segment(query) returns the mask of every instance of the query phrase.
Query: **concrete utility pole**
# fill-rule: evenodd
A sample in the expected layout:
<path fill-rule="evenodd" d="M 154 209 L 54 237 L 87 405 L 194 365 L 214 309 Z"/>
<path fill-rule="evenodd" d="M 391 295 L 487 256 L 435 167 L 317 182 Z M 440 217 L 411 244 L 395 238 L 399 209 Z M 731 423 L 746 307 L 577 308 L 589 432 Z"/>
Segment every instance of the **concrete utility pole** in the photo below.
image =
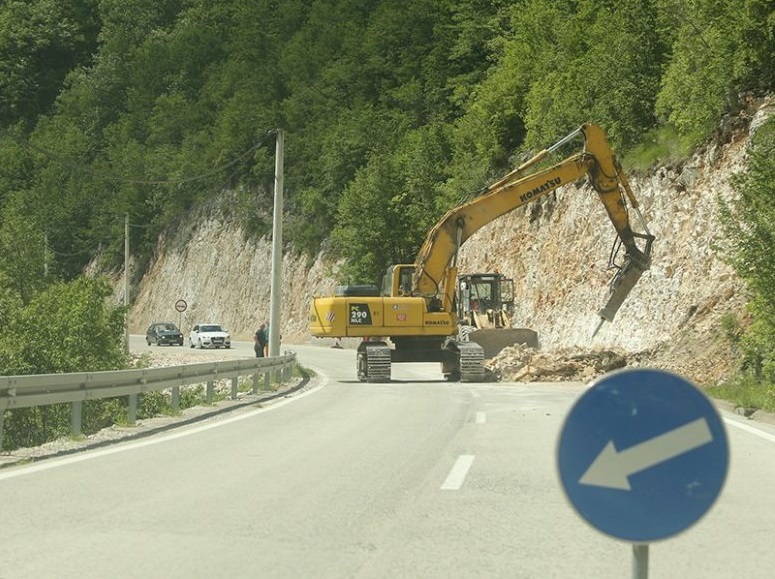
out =
<path fill-rule="evenodd" d="M 283 198 L 284 134 L 283 129 L 276 129 L 276 153 L 274 199 L 272 260 L 271 271 L 270 308 L 269 356 L 278 356 L 280 352 L 281 294 L 282 264 L 282 232 Z"/>
<path fill-rule="evenodd" d="M 124 269 L 124 299 L 125 313 L 124 336 L 124 349 L 126 354 L 129 354 L 129 330 L 128 326 L 129 314 L 129 280 L 128 276 L 129 260 L 129 213 L 125 213 L 125 220 Z"/>

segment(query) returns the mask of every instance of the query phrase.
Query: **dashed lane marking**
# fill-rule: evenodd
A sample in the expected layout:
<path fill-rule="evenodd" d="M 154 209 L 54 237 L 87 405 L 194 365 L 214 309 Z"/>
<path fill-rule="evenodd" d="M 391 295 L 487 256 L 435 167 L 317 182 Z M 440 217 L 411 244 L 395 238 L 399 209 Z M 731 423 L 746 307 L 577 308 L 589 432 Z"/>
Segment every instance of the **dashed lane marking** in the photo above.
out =
<path fill-rule="evenodd" d="M 456 461 L 445 480 L 441 486 L 441 490 L 459 490 L 464 483 L 469 470 L 470 469 L 475 457 L 474 455 L 460 455 Z"/>

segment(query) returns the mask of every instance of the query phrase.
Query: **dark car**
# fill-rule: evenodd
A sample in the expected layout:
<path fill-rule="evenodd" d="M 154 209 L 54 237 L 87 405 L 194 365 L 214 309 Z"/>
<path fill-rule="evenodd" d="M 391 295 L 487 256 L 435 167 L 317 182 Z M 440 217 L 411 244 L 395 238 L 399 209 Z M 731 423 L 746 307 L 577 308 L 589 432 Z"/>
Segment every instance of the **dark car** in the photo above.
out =
<path fill-rule="evenodd" d="M 146 333 L 146 341 L 149 346 L 152 344 L 163 345 L 175 345 L 182 346 L 184 342 L 183 334 L 175 324 L 170 322 L 153 323 L 149 327 Z"/>

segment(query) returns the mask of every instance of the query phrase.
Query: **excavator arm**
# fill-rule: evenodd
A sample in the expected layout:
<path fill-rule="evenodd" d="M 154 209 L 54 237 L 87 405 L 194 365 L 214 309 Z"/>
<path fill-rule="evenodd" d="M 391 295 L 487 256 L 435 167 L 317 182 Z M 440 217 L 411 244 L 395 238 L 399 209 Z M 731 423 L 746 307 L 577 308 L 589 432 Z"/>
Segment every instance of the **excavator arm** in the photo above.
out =
<path fill-rule="evenodd" d="M 612 283 L 608 303 L 599 313 L 602 321 L 611 321 L 622 303 L 644 271 L 650 267 L 650 251 L 654 237 L 649 233 L 627 180 L 601 129 L 595 125 L 585 124 L 490 186 L 478 197 L 449 211 L 428 233 L 416 259 L 412 293 L 426 297 L 437 296 L 447 308 L 454 298 L 457 253 L 461 245 L 478 230 L 498 217 L 543 197 L 560 187 L 574 182 L 587 175 L 602 202 L 618 236 L 618 240 L 625 248 L 625 256 L 623 265 L 616 265 L 613 255 L 610 263 L 619 270 Z M 579 135 L 583 136 L 584 146 L 582 151 L 567 158 L 551 167 L 528 174 L 529 170 L 551 153 Z M 645 233 L 633 233 L 629 218 L 628 203 L 637 213 Z M 643 248 L 636 243 L 640 238 Z"/>

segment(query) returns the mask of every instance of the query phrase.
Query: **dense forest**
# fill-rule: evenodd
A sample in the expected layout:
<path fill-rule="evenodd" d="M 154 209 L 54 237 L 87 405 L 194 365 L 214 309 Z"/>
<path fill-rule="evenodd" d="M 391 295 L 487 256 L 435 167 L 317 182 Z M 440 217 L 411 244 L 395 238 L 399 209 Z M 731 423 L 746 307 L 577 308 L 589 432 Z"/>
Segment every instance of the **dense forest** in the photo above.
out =
<path fill-rule="evenodd" d="M 288 250 L 315 253 L 324 241 L 347 262 L 351 280 L 373 281 L 389 263 L 412 261 L 427 229 L 447 208 L 472 195 L 511 166 L 518 155 L 559 138 L 586 121 L 600 124 L 629 169 L 644 168 L 684 153 L 711 136 L 725 115 L 735 114 L 750 95 L 768 94 L 775 88 L 775 14 L 771 0 L 222 0 L 1 0 L 0 9 L 0 322 L 5 327 L 42 327 L 35 314 L 43 307 L 66 312 L 65 299 L 89 305 L 106 291 L 99 283 L 72 285 L 95 257 L 108 269 L 122 266 L 125 215 L 131 220 L 131 244 L 142 268 L 151 256 L 159 235 L 192 211 L 227 211 L 248 235 L 263 236 L 271 227 L 275 129 L 286 130 L 285 189 Z M 0 373 L 66 371 L 73 361 L 0 336 Z M 770 211 L 774 185 L 772 143 L 763 138 L 760 166 L 739 186 Z M 108 336 L 115 332 L 116 312 L 84 307 L 68 311 Z M 104 355 L 80 361 L 83 370 L 120 367 L 120 341 L 99 341 Z M 730 257 L 750 278 L 755 241 L 742 242 L 730 245 Z M 775 309 L 765 296 L 758 307 L 770 336 L 775 335 Z M 729 207 L 729 232 L 752 232 L 740 220 L 751 216 Z M 53 344 L 68 340 L 66 328 L 46 315 Z M 753 230 L 772 239 L 774 219 Z M 754 279 L 751 287 L 772 287 Z"/>

